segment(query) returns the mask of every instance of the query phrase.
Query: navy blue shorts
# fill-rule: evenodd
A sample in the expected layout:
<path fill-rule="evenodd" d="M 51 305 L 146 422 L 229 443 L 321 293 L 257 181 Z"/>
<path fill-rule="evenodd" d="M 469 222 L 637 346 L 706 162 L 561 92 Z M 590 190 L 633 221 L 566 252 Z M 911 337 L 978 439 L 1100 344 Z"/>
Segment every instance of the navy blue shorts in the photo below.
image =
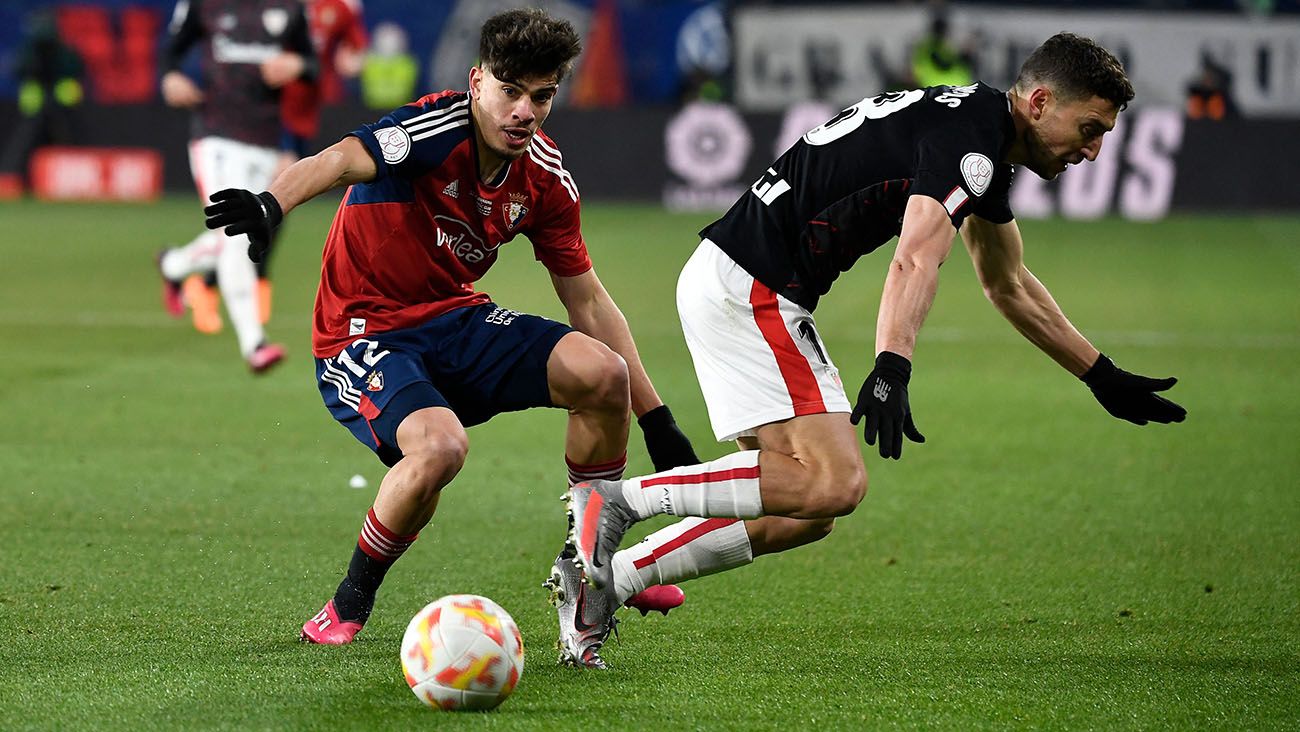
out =
<path fill-rule="evenodd" d="M 335 357 L 315 360 L 318 386 L 330 414 L 390 467 L 403 457 L 396 440 L 397 427 L 407 415 L 426 407 L 448 407 L 466 427 L 482 423 L 502 412 L 552 406 L 546 372 L 547 360 L 559 340 L 573 330 L 563 323 L 486 303 L 450 311 L 418 327 L 360 336 Z"/>

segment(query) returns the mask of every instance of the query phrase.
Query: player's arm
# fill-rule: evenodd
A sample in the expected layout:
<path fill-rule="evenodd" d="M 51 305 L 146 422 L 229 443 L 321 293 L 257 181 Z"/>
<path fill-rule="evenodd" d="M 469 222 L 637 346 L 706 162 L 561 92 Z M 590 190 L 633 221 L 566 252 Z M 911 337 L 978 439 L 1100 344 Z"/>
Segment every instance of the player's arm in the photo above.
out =
<path fill-rule="evenodd" d="M 242 189 L 224 189 L 211 195 L 213 204 L 205 208 L 206 226 L 210 229 L 223 228 L 228 236 L 247 234 L 250 240 L 249 257 L 258 262 L 264 255 L 272 234 L 287 212 L 304 202 L 328 190 L 374 179 L 378 171 L 376 163 L 364 145 L 354 136 L 350 135 L 315 155 L 299 160 L 278 176 L 267 191 L 257 194 Z"/>
<path fill-rule="evenodd" d="M 182 0 L 176 5 L 169 27 L 169 36 L 163 56 L 163 65 L 166 70 L 160 84 L 163 99 L 170 106 L 184 108 L 193 107 L 203 102 L 204 95 L 192 79 L 179 69 L 187 53 L 205 35 L 198 8 L 198 0 Z"/>
<path fill-rule="evenodd" d="M 1173 387 L 1176 378 L 1154 379 L 1130 373 L 1118 367 L 1087 340 L 1070 322 L 1047 289 L 1023 264 L 1023 242 L 1015 220 L 1000 224 L 972 215 L 963 224 L 962 235 L 987 298 L 1023 336 L 1068 371 L 1085 382 L 1102 405 L 1111 415 L 1141 425 L 1153 421 L 1164 423 L 1184 421 L 1186 410 L 1156 393 Z"/>
<path fill-rule="evenodd" d="M 311 39 L 308 25 L 303 8 L 299 6 L 291 18 L 285 33 L 282 51 L 261 64 L 260 70 L 264 83 L 273 89 L 277 89 L 296 79 L 311 80 L 317 77 L 319 69 L 319 62 Z"/>
<path fill-rule="evenodd" d="M 932 305 L 938 282 L 938 271 L 951 249 L 954 229 L 947 211 L 939 201 L 927 195 L 911 195 L 905 208 L 901 233 L 885 283 L 877 320 L 875 366 L 862 385 L 850 420 L 855 425 L 865 418 L 864 439 L 874 445 L 879 434 L 879 451 L 882 458 L 901 458 L 903 435 L 918 443 L 925 440 L 913 422 L 907 392 L 916 337 Z"/>
<path fill-rule="evenodd" d="M 677 426 L 670 412 L 657 393 L 645 370 L 625 317 L 608 293 L 592 268 L 576 276 L 551 275 L 554 288 L 569 317 L 569 323 L 574 329 L 602 342 L 623 358 L 628 368 L 632 409 L 645 435 L 648 451 L 657 470 L 699 463 L 689 441 Z"/>
<path fill-rule="evenodd" d="M 1073 375 L 1082 376 L 1097 360 L 1099 352 L 1070 322 L 1046 288 L 1023 264 L 1023 242 L 1015 220 L 998 225 L 972 214 L 965 219 L 961 233 L 986 297 L 1005 318 L 1027 339 Z"/>

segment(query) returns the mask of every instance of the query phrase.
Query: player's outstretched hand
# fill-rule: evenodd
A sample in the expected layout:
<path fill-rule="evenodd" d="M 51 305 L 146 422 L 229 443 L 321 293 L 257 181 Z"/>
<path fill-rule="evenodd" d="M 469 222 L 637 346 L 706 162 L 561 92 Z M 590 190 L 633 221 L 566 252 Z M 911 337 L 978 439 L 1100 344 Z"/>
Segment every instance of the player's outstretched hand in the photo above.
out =
<path fill-rule="evenodd" d="M 1096 399 L 1112 416 L 1140 425 L 1145 425 L 1149 422 L 1166 423 L 1185 421 L 1186 413 L 1185 408 L 1155 393 L 1168 390 L 1178 382 L 1176 378 L 1157 379 L 1134 374 L 1117 367 L 1111 359 L 1101 353 L 1092 367 L 1079 378 L 1091 389 Z"/>
<path fill-rule="evenodd" d="M 282 221 L 283 215 L 279 202 L 267 191 L 257 194 L 241 189 L 224 189 L 214 193 L 209 197 L 213 204 L 204 208 L 206 226 L 210 229 L 224 228 L 226 236 L 249 235 L 248 257 L 255 262 L 261 262 L 269 248 L 273 232 Z"/>
<path fill-rule="evenodd" d="M 660 472 L 677 467 L 701 463 L 690 441 L 678 426 L 667 405 L 662 405 L 643 414 L 637 421 L 643 433 L 648 452 L 656 471 Z"/>
<path fill-rule="evenodd" d="M 913 421 L 908 398 L 907 386 L 910 379 L 911 364 L 908 359 L 888 351 L 883 351 L 877 356 L 875 367 L 863 383 L 851 416 L 851 423 L 857 425 L 865 416 L 866 420 L 864 438 L 867 444 L 874 445 L 879 434 L 879 452 L 882 458 L 900 459 L 904 436 L 916 443 L 925 443 L 925 438 L 917 429 Z"/>

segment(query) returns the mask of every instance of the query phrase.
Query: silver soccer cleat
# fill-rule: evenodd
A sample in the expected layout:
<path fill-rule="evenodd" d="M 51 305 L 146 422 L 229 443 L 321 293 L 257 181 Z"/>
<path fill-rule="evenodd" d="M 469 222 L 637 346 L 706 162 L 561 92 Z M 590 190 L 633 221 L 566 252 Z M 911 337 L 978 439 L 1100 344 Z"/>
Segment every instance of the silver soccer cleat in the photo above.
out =
<path fill-rule="evenodd" d="M 605 590 L 593 589 L 586 584 L 574 559 L 560 556 L 553 566 L 550 578 L 542 586 L 550 591 L 550 601 L 557 609 L 560 632 L 557 644 L 560 664 L 571 667 L 605 669 L 609 668 L 598 652 L 612 631 L 617 635 L 615 592 L 612 582 Z"/>
<path fill-rule="evenodd" d="M 613 581 L 612 561 L 626 532 L 635 521 L 633 512 L 623 497 L 619 482 L 595 480 L 576 484 L 566 494 L 567 509 L 571 525 L 569 542 L 576 550 L 575 563 L 593 587 L 599 589 L 611 588 Z"/>

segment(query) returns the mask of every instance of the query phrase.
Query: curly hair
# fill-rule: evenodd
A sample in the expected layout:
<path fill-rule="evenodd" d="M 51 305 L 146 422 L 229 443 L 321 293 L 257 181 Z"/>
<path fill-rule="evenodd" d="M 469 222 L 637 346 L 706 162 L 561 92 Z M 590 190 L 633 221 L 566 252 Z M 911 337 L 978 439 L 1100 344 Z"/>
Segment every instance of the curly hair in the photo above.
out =
<path fill-rule="evenodd" d="M 506 80 L 517 80 L 529 77 L 544 77 L 554 74 L 559 82 L 571 71 L 573 60 L 581 53 L 582 44 L 572 25 L 567 21 L 550 17 L 541 9 L 526 8 L 505 11 L 491 17 L 482 26 L 479 51 L 480 64 L 498 78 Z"/>
<path fill-rule="evenodd" d="M 1032 52 L 1022 65 L 1015 86 L 1022 89 L 1041 83 L 1049 85 L 1056 94 L 1067 100 L 1085 99 L 1094 96 L 1107 100 L 1122 110 L 1135 96 L 1134 90 L 1120 61 L 1108 51 L 1090 39 L 1063 31 L 1048 39 Z"/>

